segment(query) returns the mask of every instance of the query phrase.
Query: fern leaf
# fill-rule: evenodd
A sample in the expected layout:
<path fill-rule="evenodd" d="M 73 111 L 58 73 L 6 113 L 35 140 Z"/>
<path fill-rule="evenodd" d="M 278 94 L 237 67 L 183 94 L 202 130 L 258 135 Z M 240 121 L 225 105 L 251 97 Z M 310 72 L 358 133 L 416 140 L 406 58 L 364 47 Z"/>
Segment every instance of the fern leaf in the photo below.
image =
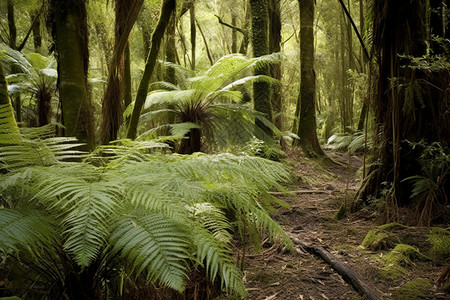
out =
<path fill-rule="evenodd" d="M 0 208 L 0 253 L 7 254 L 11 254 L 11 252 L 17 252 L 21 250 L 25 250 L 35 257 L 42 255 L 45 250 L 51 252 L 53 247 L 58 246 L 58 230 L 54 219 L 38 210 L 26 209 L 12 209 Z"/>
<path fill-rule="evenodd" d="M 129 261 L 135 273 L 138 275 L 145 271 L 147 274 L 147 280 L 154 283 L 158 281 L 180 292 L 184 290 L 188 269 L 186 261 L 191 258 L 191 246 L 188 238 L 188 234 L 179 224 L 156 213 L 144 215 L 137 213 L 132 216 L 129 215 L 113 224 L 112 233 L 110 239 L 113 253 L 118 253 Z"/>

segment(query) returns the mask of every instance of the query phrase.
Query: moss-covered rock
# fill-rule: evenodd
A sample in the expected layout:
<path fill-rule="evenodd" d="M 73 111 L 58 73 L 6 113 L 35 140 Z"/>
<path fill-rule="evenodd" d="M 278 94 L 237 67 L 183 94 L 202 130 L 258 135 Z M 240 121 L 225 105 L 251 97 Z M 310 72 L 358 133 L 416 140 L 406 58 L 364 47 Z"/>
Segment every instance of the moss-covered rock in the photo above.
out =
<path fill-rule="evenodd" d="M 444 261 L 450 257 L 450 228 L 443 228 L 433 227 L 428 237 L 428 241 L 432 244 L 430 251 L 430 255 L 434 258 Z"/>
<path fill-rule="evenodd" d="M 405 267 L 412 266 L 416 262 L 429 260 L 429 258 L 424 255 L 416 248 L 412 246 L 404 244 L 398 244 L 397 246 L 385 255 L 381 257 L 380 262 L 385 266 L 380 269 L 378 273 L 381 279 L 386 280 L 394 280 L 399 278 L 403 276 L 406 272 Z"/>
<path fill-rule="evenodd" d="M 416 278 L 406 283 L 400 288 L 393 293 L 394 299 L 403 300 L 417 300 L 421 299 L 425 296 L 425 292 L 431 288 L 432 286 L 429 280 L 424 278 Z"/>
<path fill-rule="evenodd" d="M 398 224 L 392 223 L 390 224 L 386 224 L 369 231 L 361 244 L 363 247 L 373 251 L 386 249 L 390 249 L 401 242 L 398 236 L 394 231 L 398 229 Z"/>

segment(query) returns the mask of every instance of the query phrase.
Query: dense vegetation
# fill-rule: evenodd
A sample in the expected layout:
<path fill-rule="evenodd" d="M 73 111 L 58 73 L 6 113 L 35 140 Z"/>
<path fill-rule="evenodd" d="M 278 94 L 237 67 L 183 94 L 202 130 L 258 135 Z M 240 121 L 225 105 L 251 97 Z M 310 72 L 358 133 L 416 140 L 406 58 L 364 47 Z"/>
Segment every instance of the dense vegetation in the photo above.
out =
<path fill-rule="evenodd" d="M 291 180 L 290 168 L 284 160 L 294 147 L 301 147 L 302 155 L 332 167 L 334 163 L 321 148 L 326 147 L 362 156 L 361 187 L 349 206 L 355 211 L 363 207 L 380 210 L 383 222 L 402 221 L 415 225 L 448 224 L 448 206 L 450 158 L 449 80 L 450 70 L 449 9 L 443 0 L 398 1 L 364 0 L 341 1 L 285 0 L 208 1 L 198 0 L 89 0 L 6 0 L 0 6 L 0 296 L 16 296 L 44 299 L 85 299 L 138 297 L 144 287 L 159 298 L 184 298 L 246 297 L 241 260 L 232 251 L 249 240 L 259 250 L 263 236 L 292 250 L 291 240 L 269 214 L 287 204 L 271 195 L 276 190 L 287 193 L 283 185 Z M 405 208 L 415 212 L 413 219 L 402 220 L 398 209 Z"/>

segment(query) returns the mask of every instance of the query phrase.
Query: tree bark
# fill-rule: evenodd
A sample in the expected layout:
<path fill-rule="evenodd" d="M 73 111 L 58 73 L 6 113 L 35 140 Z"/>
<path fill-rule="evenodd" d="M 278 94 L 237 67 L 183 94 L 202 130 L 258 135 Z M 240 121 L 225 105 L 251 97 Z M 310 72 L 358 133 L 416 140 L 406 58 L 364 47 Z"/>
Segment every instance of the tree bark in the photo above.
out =
<path fill-rule="evenodd" d="M 41 53 L 42 42 L 41 29 L 40 15 L 40 11 L 36 10 L 31 14 L 31 15 L 33 38 L 34 51 L 37 53 Z"/>
<path fill-rule="evenodd" d="M 359 194 L 366 202 L 371 197 L 375 198 L 385 194 L 386 206 L 385 221 L 398 219 L 397 207 L 414 204 L 420 215 L 415 222 L 419 224 L 427 224 L 433 217 L 449 215 L 445 195 L 450 191 L 448 173 L 440 171 L 436 179 L 425 172 L 422 157 L 424 148 L 419 146 L 415 147 L 410 143 L 440 144 L 447 156 L 449 152 L 450 120 L 447 112 L 450 106 L 448 92 L 450 73 L 448 69 L 432 70 L 411 67 L 413 63 L 409 57 L 421 57 L 427 53 L 427 43 L 429 25 L 425 23 L 427 19 L 426 0 L 410 2 L 406 0 L 388 1 L 376 0 L 374 4 L 374 47 L 378 65 L 378 75 L 375 122 L 375 158 L 377 163 L 372 166 Z M 403 179 L 419 175 L 433 180 L 438 188 L 433 191 L 434 197 L 430 198 L 421 195 L 411 199 L 412 183 Z M 406 88 L 410 85 L 418 85 L 419 89 L 413 93 L 407 93 Z M 427 164 L 425 168 L 433 168 L 433 164 Z M 404 9 L 408 4 L 408 10 Z"/>
<path fill-rule="evenodd" d="M 257 57 L 269 54 L 269 40 L 268 36 L 269 24 L 268 5 L 267 0 L 250 0 L 252 27 L 253 56 Z M 257 111 L 262 112 L 269 121 L 272 121 L 272 110 L 270 92 L 270 84 L 266 82 L 253 82 L 253 91 L 254 109 Z M 255 75 L 270 75 L 269 67 L 265 66 L 262 66 L 255 68 Z M 259 121 L 255 122 L 263 131 L 269 135 L 272 135 L 272 131 Z"/>
<path fill-rule="evenodd" d="M 130 3 L 128 0 L 115 0 L 115 38 L 114 53 L 110 64 L 108 81 L 103 100 L 102 107 L 101 136 L 101 142 L 106 145 L 111 141 L 117 139 L 117 133 L 122 122 L 122 118 L 125 89 L 125 66 L 124 62 L 126 45 L 128 44 L 128 37 L 140 11 L 143 1 L 141 0 L 136 0 Z M 128 93 L 130 93 L 130 83 L 129 81 Z M 130 79 L 130 73 L 126 76 Z M 128 72 L 130 71 L 128 65 Z"/>
<path fill-rule="evenodd" d="M 306 155 L 313 157 L 321 157 L 325 155 L 321 148 L 317 137 L 316 128 L 315 103 L 315 86 L 316 88 L 314 65 L 314 35 L 313 31 L 314 17 L 314 0 L 299 0 L 300 16 L 300 71 L 301 75 L 300 82 L 300 90 L 298 100 L 300 108 L 298 135 L 301 139 L 297 142 L 302 148 Z"/>
<path fill-rule="evenodd" d="M 270 17 L 269 52 L 272 53 L 277 53 L 281 51 L 281 17 L 280 0 L 270 0 L 270 4 L 269 13 Z M 272 95 L 271 102 L 273 110 L 274 119 L 274 123 L 278 129 L 282 130 L 282 108 L 281 85 L 277 84 L 272 86 Z M 281 81 L 282 77 L 281 68 L 281 63 L 278 63 L 271 65 L 270 70 L 271 76 L 277 80 Z"/>
<path fill-rule="evenodd" d="M 190 4 L 189 8 L 190 22 L 190 29 L 191 49 L 191 69 L 195 71 L 196 63 L 196 34 L 195 13 L 195 4 L 193 0 Z"/>
<path fill-rule="evenodd" d="M 51 0 L 51 7 L 52 32 L 56 47 L 58 67 L 58 83 L 64 128 L 64 134 L 67 136 L 75 136 L 82 142 L 86 144 L 85 150 L 92 150 L 95 145 L 95 140 L 93 122 L 93 117 L 87 80 L 88 76 L 89 53 L 88 46 L 87 14 L 86 13 L 85 0 L 64 2 L 57 0 Z"/>
<path fill-rule="evenodd" d="M 135 101 L 135 103 L 130 122 L 127 134 L 127 137 L 131 139 L 136 139 L 137 128 L 142 107 L 145 101 L 151 76 L 155 67 L 158 53 L 163 36 L 170 19 L 170 17 L 176 7 L 176 0 L 164 0 L 162 4 L 160 16 L 156 27 L 152 35 L 151 42 L 151 48 L 146 63 L 143 76 L 140 82 Z"/>

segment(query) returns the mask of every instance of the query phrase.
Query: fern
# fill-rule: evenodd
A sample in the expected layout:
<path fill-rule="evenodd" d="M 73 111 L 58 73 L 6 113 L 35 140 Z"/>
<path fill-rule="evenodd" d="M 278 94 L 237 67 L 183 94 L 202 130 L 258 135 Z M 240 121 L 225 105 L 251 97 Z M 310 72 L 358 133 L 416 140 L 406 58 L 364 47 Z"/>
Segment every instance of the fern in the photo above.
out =
<path fill-rule="evenodd" d="M 268 76 L 247 76 L 247 72 L 260 65 L 268 65 L 279 60 L 278 53 L 256 58 L 248 58 L 239 54 L 232 54 L 221 58 L 208 70 L 201 76 L 186 78 L 177 87 L 170 83 L 158 82 L 157 86 L 165 89 L 155 90 L 149 93 L 144 107 L 146 111 L 141 118 L 141 123 L 152 121 L 154 127 L 140 137 L 143 138 L 157 131 L 161 125 L 167 125 L 169 120 L 185 124 L 196 124 L 183 134 L 187 136 L 192 129 L 198 130 L 202 137 L 200 141 L 182 140 L 181 143 L 196 145 L 188 148 L 196 148 L 195 152 L 200 151 L 199 144 L 203 143 L 212 149 L 216 147 L 223 148 L 231 144 L 246 144 L 254 135 L 266 142 L 274 143 L 273 138 L 255 125 L 256 119 L 272 130 L 279 137 L 279 130 L 262 114 L 241 103 L 242 97 L 240 90 L 244 85 L 257 81 L 263 81 L 278 85 L 278 81 Z"/>
<path fill-rule="evenodd" d="M 291 242 L 278 224 L 270 218 L 269 213 L 274 207 L 285 204 L 266 193 L 271 189 L 284 190 L 279 183 L 289 180 L 289 173 L 281 164 L 256 157 L 226 154 L 208 155 L 199 153 L 187 156 L 161 154 L 167 146 L 155 141 L 135 141 L 123 140 L 99 148 L 88 156 L 73 149 L 78 144 L 69 138 L 52 138 L 46 128 L 36 132 L 28 132 L 16 143 L 1 147 L 0 159 L 6 163 L 9 172 L 0 180 L 0 193 L 11 208 L 0 209 L 0 251 L 5 255 L 21 255 L 22 248 L 36 257 L 46 257 L 62 275 L 54 276 L 48 287 L 56 286 L 73 271 L 82 274 L 96 274 L 94 278 L 106 278 L 119 270 L 135 276 L 145 276 L 148 282 L 169 287 L 180 292 L 184 290 L 189 274 L 196 268 L 203 267 L 211 281 L 219 280 L 227 293 L 246 296 L 241 274 L 234 264 L 231 248 L 231 232 L 239 229 L 241 223 L 252 229 L 254 242 L 261 232 L 267 232 L 271 238 L 291 246 Z M 60 271 L 61 265 L 72 267 Z M 22 263 L 37 263 L 23 259 Z"/>
<path fill-rule="evenodd" d="M 121 256 L 125 257 L 130 264 L 137 275 L 141 274 L 143 271 L 147 271 L 147 280 L 151 282 L 158 280 L 162 283 L 180 292 L 184 291 L 188 268 L 185 260 L 191 257 L 190 252 L 191 247 L 186 237 L 188 233 L 182 225 L 171 219 L 168 219 L 159 214 L 144 214 L 138 212 L 114 223 L 110 240 L 113 254 L 119 251 Z"/>
<path fill-rule="evenodd" d="M 21 250 L 29 253 L 36 258 L 43 253 L 43 250 L 51 251 L 52 246 L 59 243 L 57 224 L 53 218 L 40 211 L 25 208 L 19 209 L 14 209 L 0 208 L 0 253 L 5 254 L 16 254 Z"/>

